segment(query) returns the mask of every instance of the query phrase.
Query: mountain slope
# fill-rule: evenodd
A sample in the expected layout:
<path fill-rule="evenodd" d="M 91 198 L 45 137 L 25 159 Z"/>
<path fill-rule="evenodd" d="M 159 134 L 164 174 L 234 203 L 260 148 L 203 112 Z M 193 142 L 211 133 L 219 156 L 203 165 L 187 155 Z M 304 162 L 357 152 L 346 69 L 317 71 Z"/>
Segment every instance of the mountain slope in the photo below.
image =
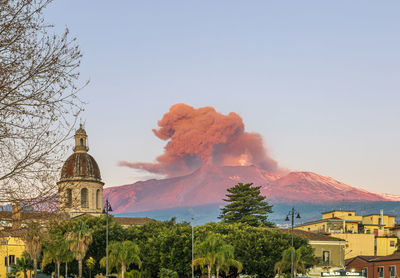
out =
<path fill-rule="evenodd" d="M 291 172 L 285 175 L 267 172 L 254 166 L 229 166 L 219 167 L 207 165 L 188 175 L 179 177 L 156 180 L 141 181 L 134 184 L 108 188 L 104 189 L 104 198 L 108 198 L 113 205 L 113 209 L 116 213 L 144 211 L 180 207 L 197 206 L 211 204 L 222 203 L 227 189 L 240 182 L 245 183 L 252 182 L 258 186 L 262 186 L 261 192 L 270 201 L 277 203 L 305 202 L 318 203 L 340 201 L 400 201 L 400 196 L 375 193 L 353 187 L 330 178 L 309 172 Z"/>

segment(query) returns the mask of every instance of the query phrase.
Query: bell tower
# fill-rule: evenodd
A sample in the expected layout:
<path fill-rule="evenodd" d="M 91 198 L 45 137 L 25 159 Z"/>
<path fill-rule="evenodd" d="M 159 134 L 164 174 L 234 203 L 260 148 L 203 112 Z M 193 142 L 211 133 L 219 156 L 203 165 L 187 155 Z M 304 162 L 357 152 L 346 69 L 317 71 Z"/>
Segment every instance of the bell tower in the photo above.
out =
<path fill-rule="evenodd" d="M 60 213 L 66 214 L 70 217 L 75 217 L 84 214 L 101 215 L 102 211 L 102 202 L 103 188 L 104 184 L 101 180 L 100 170 L 95 160 L 88 152 L 87 135 L 81 123 L 79 128 L 75 133 L 75 146 L 73 149 L 74 153 L 66 160 L 62 168 L 59 182 L 57 182 L 59 195 L 58 200 L 58 208 Z"/>

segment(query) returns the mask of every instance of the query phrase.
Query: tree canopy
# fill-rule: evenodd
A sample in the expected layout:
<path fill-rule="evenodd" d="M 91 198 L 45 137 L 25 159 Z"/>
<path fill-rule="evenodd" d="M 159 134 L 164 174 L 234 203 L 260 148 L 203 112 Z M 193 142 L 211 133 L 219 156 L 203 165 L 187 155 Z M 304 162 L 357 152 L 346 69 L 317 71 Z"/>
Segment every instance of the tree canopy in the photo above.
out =
<path fill-rule="evenodd" d="M 222 220 L 225 223 L 244 223 L 253 226 L 268 226 L 272 228 L 273 224 L 267 220 L 269 213 L 272 213 L 272 206 L 268 204 L 265 197 L 260 194 L 260 186 L 255 186 L 251 183 L 245 184 L 239 183 L 233 187 L 228 189 L 228 193 L 224 201 L 228 203 L 225 207 L 221 209 L 221 212 L 218 218 Z"/>
<path fill-rule="evenodd" d="M 64 142 L 69 137 L 77 117 L 82 110 L 83 103 L 79 100 L 77 93 L 84 84 L 79 85 L 79 74 L 78 70 L 82 56 L 75 39 L 70 37 L 68 29 L 60 35 L 55 34 L 51 25 L 46 22 L 43 16 L 43 11 L 53 0 L 2 0 L 0 6 L 0 160 L 0 202 L 19 201 L 23 204 L 31 205 L 40 202 L 52 200 L 57 188 L 55 183 L 66 149 Z"/>

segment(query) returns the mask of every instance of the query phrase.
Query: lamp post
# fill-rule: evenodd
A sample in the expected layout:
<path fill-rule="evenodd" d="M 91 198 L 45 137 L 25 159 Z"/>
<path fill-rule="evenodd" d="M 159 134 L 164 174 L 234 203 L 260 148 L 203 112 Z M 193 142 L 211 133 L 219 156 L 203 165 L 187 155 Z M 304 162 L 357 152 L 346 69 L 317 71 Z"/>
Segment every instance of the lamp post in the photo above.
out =
<path fill-rule="evenodd" d="M 289 221 L 289 216 L 291 216 L 291 278 L 294 278 L 294 238 L 293 234 L 294 220 L 294 216 L 296 213 L 296 218 L 299 219 L 301 218 L 299 212 L 297 212 L 293 206 L 291 210 L 287 215 L 285 221 Z"/>
<path fill-rule="evenodd" d="M 194 218 L 192 216 L 191 218 L 192 222 L 191 224 L 192 228 L 191 226 L 192 230 L 192 255 L 191 253 L 192 257 L 192 278 L 194 278 L 194 268 L 193 264 L 194 256 L 194 229 L 193 222 Z"/>
<path fill-rule="evenodd" d="M 105 204 L 103 211 L 106 215 L 106 278 L 108 275 L 108 215 L 112 210 L 112 208 L 108 200 L 109 199 L 106 199 Z"/>

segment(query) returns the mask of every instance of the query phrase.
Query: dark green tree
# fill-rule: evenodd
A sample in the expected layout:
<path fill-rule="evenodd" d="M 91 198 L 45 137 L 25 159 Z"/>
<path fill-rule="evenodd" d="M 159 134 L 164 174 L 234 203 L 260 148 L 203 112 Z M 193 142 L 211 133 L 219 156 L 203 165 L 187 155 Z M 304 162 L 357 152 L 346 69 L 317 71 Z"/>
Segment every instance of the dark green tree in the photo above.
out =
<path fill-rule="evenodd" d="M 221 212 L 218 218 L 222 220 L 225 223 L 244 223 L 253 226 L 259 226 L 272 227 L 275 225 L 267 220 L 269 213 L 272 213 L 272 206 L 268 204 L 264 197 L 260 193 L 260 186 L 255 186 L 251 183 L 245 184 L 239 183 L 233 187 L 228 189 L 228 194 L 226 194 L 227 199 L 223 200 L 228 203 L 225 207 L 221 209 Z"/>
<path fill-rule="evenodd" d="M 27 276 L 28 271 L 30 271 L 34 269 L 33 266 L 33 261 L 30 257 L 28 253 L 24 252 L 21 258 L 17 258 L 15 264 L 10 265 L 11 269 L 11 274 L 17 276 L 18 271 L 19 272 L 23 272 L 23 276 L 24 278 L 28 278 L 28 274 Z"/>

